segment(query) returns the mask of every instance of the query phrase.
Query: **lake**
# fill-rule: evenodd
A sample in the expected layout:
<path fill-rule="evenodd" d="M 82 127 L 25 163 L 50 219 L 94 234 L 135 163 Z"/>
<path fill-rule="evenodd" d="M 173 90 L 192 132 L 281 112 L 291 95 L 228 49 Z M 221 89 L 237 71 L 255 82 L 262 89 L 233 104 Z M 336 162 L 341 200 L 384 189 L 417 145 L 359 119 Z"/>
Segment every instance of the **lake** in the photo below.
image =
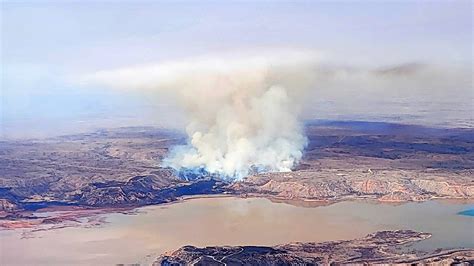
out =
<path fill-rule="evenodd" d="M 74 227 L 29 233 L 31 229 L 0 231 L 0 265 L 114 265 L 118 263 L 150 263 L 163 252 L 175 249 L 187 244 L 200 246 L 213 245 L 269 245 L 282 244 L 294 241 L 313 242 L 357 238 L 378 230 L 410 229 L 433 233 L 433 238 L 414 244 L 411 248 L 427 250 L 438 248 L 474 247 L 474 216 L 457 214 L 474 208 L 472 203 L 452 201 L 433 201 L 395 205 L 366 202 L 341 202 L 327 206 L 313 207 L 300 207 L 259 198 L 247 198 L 219 197 L 215 198 L 198 198 L 167 205 L 148 206 L 138 209 L 138 214 L 130 215 L 117 213 L 105 214 L 107 223 L 92 228 Z M 29 238 L 23 238 L 25 232 Z"/>

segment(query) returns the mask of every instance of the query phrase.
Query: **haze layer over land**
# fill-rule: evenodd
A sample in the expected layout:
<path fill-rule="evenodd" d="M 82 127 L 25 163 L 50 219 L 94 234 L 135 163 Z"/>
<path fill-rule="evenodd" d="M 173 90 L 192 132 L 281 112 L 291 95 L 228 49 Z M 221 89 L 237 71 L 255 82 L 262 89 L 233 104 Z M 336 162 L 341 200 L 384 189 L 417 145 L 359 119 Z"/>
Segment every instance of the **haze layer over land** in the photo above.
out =
<path fill-rule="evenodd" d="M 317 85 L 313 87 L 301 114 L 304 119 L 365 120 L 462 127 L 472 126 L 473 102 L 472 77 L 472 6 L 470 1 L 429 2 L 353 3 L 248 2 L 244 3 L 177 3 L 123 2 L 112 5 L 97 2 L 77 3 L 38 3 L 5 1 L 2 5 L 2 75 L 0 136 L 6 138 L 47 137 L 124 126 L 156 126 L 183 129 L 187 119 L 168 98 L 162 95 L 153 99 L 131 91 L 106 90 L 101 86 L 83 88 L 71 80 L 78 76 L 103 70 L 186 61 L 190 58 L 211 54 L 230 54 L 236 56 L 247 52 L 279 60 L 273 51 L 280 49 L 299 51 L 315 51 L 327 67 Z M 381 74 L 379 79 L 373 80 L 372 70 Z M 418 72 L 419 78 L 414 80 L 411 73 Z M 295 89 L 288 87 L 286 93 Z M 386 11 L 388 7 L 391 11 L 389 16 Z"/>

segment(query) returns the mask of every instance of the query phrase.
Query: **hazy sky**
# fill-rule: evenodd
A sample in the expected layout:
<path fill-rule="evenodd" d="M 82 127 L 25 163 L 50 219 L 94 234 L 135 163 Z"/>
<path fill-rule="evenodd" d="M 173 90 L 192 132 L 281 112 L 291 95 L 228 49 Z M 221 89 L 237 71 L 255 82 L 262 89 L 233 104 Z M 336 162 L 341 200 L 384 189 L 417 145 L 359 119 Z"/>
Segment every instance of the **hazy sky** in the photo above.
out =
<path fill-rule="evenodd" d="M 167 114 L 174 111 L 162 102 L 151 101 L 139 95 L 100 89 L 82 88 L 69 80 L 74 77 L 100 70 L 169 61 L 200 55 L 224 52 L 273 49 L 307 49 L 317 51 L 332 64 L 348 67 L 381 67 L 414 62 L 439 65 L 452 69 L 460 69 L 472 74 L 472 1 L 287 1 L 240 1 L 236 2 L 202 1 L 76 1 L 1 1 L 1 62 L 2 68 L 0 133 L 5 137 L 28 135 L 26 131 L 40 131 L 47 127 L 50 133 L 101 126 L 119 126 L 147 124 L 167 124 Z M 322 97 L 319 101 L 331 114 L 314 115 L 315 118 L 365 118 L 365 112 L 358 109 L 331 107 Z M 385 112 L 396 117 L 397 108 Z M 472 106 L 468 107 L 459 111 L 472 112 Z M 472 99 L 472 85 L 469 94 L 465 98 Z"/>

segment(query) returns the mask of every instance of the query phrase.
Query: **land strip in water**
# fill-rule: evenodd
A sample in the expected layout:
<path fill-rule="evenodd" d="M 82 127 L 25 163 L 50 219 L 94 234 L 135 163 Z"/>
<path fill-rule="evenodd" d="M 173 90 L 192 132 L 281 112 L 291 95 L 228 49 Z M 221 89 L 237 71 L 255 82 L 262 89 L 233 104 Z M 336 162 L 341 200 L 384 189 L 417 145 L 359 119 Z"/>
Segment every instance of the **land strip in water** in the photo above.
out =
<path fill-rule="evenodd" d="M 424 233 L 407 230 L 397 230 L 395 231 L 380 231 L 359 239 L 316 243 L 294 243 L 269 247 L 265 246 L 219 246 L 199 248 L 192 246 L 185 246 L 175 251 L 165 254 L 158 258 L 154 265 L 333 265 L 356 264 L 403 264 L 407 265 L 435 263 L 445 265 L 472 265 L 474 261 L 474 249 L 464 249 L 440 250 L 429 253 L 423 253 L 412 251 L 407 251 L 402 246 L 415 242 L 424 240 L 430 237 L 430 233 Z"/>

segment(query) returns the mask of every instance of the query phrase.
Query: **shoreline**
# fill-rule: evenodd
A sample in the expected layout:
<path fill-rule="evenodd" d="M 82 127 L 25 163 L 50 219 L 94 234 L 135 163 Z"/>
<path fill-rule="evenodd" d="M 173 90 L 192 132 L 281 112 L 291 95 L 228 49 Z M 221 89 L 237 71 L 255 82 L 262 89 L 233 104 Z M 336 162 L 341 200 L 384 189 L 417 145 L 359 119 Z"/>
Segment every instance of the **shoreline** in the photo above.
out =
<path fill-rule="evenodd" d="M 144 215 L 144 219 L 154 224 L 153 220 L 147 219 L 149 213 L 155 219 L 162 217 L 166 217 L 167 210 L 160 210 L 160 208 L 166 209 L 170 207 L 170 212 L 178 211 L 186 216 L 186 212 L 181 211 L 184 210 L 199 209 L 199 206 L 214 206 L 216 204 L 222 207 L 233 203 L 237 199 L 248 199 L 249 202 L 256 202 L 253 206 L 267 206 L 273 202 L 269 198 L 255 197 L 247 195 L 243 196 L 228 194 L 214 194 L 212 195 L 199 195 L 185 196 L 178 199 L 176 201 L 133 208 L 125 208 L 120 210 L 120 212 L 113 208 L 93 209 L 82 210 L 82 215 L 79 217 L 82 222 L 76 223 L 69 221 L 65 223 L 42 225 L 35 225 L 24 229 L 27 230 L 14 230 L 20 228 L 9 228 L 13 230 L 3 231 L 8 235 L 14 236 L 19 241 L 25 241 L 22 243 L 27 243 L 29 238 L 41 238 L 49 236 L 50 234 L 57 235 L 68 234 L 77 230 L 72 227 L 76 227 L 80 230 L 91 230 L 91 232 L 98 230 L 103 230 L 107 231 L 109 227 L 113 228 L 115 223 L 121 224 L 122 221 L 134 220 L 137 226 L 141 220 L 140 216 Z M 147 252 L 146 255 L 140 255 L 140 263 L 144 263 L 145 257 L 148 264 L 152 259 L 158 257 L 163 253 L 155 252 Z M 363 204 L 378 205 L 387 206 L 383 209 L 387 210 L 391 209 L 387 204 L 369 200 L 370 201 L 353 201 Z M 201 202 L 172 209 L 171 204 L 185 203 L 194 200 L 202 200 Z M 55 213 L 68 213 L 73 217 L 80 212 L 78 209 L 66 211 L 63 209 Z M 290 240 L 268 245 L 282 245 L 294 243 L 299 239 L 294 240 Z M 277 204 L 279 208 L 292 209 L 297 212 L 302 211 L 307 211 L 300 208 L 289 208 L 282 206 L 283 204 Z M 345 241 L 353 238 L 340 237 L 334 240 L 330 239 L 323 241 Z M 414 228 L 409 226 L 405 229 L 416 229 L 420 232 L 433 232 L 426 229 Z M 140 215 L 136 217 L 128 217 L 121 215 L 114 215 L 121 212 L 126 215 Z M 360 205 L 343 205 L 342 208 L 352 208 Z M 251 244 L 250 242 L 241 242 L 236 245 L 246 245 Z M 458 251 L 459 249 L 451 245 L 448 249 Z M 247 206 L 246 201 L 238 201 L 237 205 L 243 204 Z M 367 233 L 376 232 L 381 230 L 373 227 L 374 231 L 367 231 Z M 427 250 L 421 249 L 419 255 L 423 255 Z M 303 243 L 311 243 L 312 240 L 305 239 Z M 440 200 L 447 204 L 453 204 L 453 202 Z M 386 230 L 395 230 L 401 228 L 386 228 Z M 470 249 L 470 246 L 463 246 L 458 247 Z M 41 212 L 50 215 L 45 209 Z M 167 248 L 166 251 L 173 251 L 173 248 Z M 454 206 L 450 209 L 462 209 Z M 64 229 L 68 227 L 68 230 L 63 230 L 53 231 L 59 229 Z M 250 199 L 261 199 L 258 201 L 253 201 Z M 0 230 L 0 235 L 3 235 L 2 230 Z M 315 243 L 320 243 L 320 240 L 315 241 Z M 418 208 L 424 208 L 421 204 Z M 206 243 L 199 245 L 204 247 Z M 133 261 L 127 261 L 127 263 L 133 263 Z M 266 243 L 259 245 L 266 246 Z M 212 202 L 217 199 L 217 203 Z M 49 211 L 55 211 L 50 208 Z M 329 204 L 337 203 L 336 201 Z M 460 202 L 456 201 L 457 205 Z M 429 252 L 432 252 L 430 247 Z M 447 252 L 447 249 L 442 250 Z M 154 214 L 155 212 L 159 215 Z M 181 244 L 186 245 L 187 243 Z"/>
<path fill-rule="evenodd" d="M 205 199 L 233 198 L 248 199 L 265 199 L 275 203 L 287 204 L 292 206 L 304 208 L 315 208 L 327 206 L 343 202 L 356 202 L 397 206 L 409 203 L 420 203 L 432 201 L 441 202 L 447 204 L 474 204 L 474 199 L 440 198 L 433 198 L 421 201 L 384 201 L 373 198 L 347 198 L 339 200 L 298 199 L 288 199 L 274 196 L 253 194 L 243 194 L 241 195 L 226 193 L 220 194 L 202 194 L 182 196 L 173 201 L 155 204 L 136 206 L 108 207 L 70 206 L 50 206 L 33 211 L 16 212 L 13 218 L 4 217 L 0 219 L 0 231 L 7 230 L 26 229 L 30 229 L 34 230 L 43 226 L 54 225 L 44 230 L 52 230 L 65 227 L 98 226 L 108 222 L 104 220 L 98 223 L 97 221 L 101 219 L 102 215 L 118 213 L 129 215 L 136 215 L 142 210 L 146 211 L 146 208 L 161 207 L 165 207 L 194 200 Z M 35 215 L 36 214 L 52 213 L 48 216 Z M 81 219 L 87 219 L 87 221 L 81 221 Z"/>

